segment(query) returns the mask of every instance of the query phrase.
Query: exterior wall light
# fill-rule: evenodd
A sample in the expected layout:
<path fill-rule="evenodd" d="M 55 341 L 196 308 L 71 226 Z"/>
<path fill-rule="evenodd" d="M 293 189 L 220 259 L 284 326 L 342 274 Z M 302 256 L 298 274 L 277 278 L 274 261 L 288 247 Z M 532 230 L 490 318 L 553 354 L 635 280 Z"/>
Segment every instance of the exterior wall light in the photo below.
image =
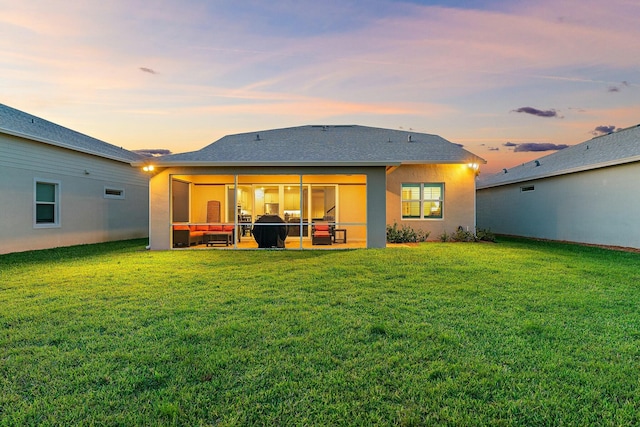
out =
<path fill-rule="evenodd" d="M 143 167 L 143 171 L 148 172 L 153 172 L 154 170 L 154 166 L 152 165 L 146 165 Z"/>
<path fill-rule="evenodd" d="M 476 176 L 478 176 L 480 172 L 479 169 L 479 164 L 477 163 L 470 163 L 466 165 L 470 168 L 469 169 L 473 170 Z"/>

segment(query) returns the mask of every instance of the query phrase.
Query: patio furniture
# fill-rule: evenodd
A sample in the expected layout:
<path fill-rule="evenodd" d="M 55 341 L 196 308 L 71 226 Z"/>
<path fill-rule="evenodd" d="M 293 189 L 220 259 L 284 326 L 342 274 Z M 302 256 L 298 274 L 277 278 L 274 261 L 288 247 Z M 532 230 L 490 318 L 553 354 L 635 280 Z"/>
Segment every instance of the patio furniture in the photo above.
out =
<path fill-rule="evenodd" d="M 223 244 L 228 247 L 232 242 L 233 233 L 230 231 L 218 231 L 216 232 L 209 232 L 204 235 L 204 240 L 207 247 L 212 246 L 216 244 Z"/>
<path fill-rule="evenodd" d="M 335 228 L 333 231 L 333 242 L 336 243 L 347 243 L 347 230 L 343 228 Z"/>
<path fill-rule="evenodd" d="M 331 245 L 333 239 L 331 227 L 328 223 L 324 224 L 314 224 L 312 228 L 312 245 Z"/>
<path fill-rule="evenodd" d="M 239 216 L 238 220 L 240 227 L 240 231 L 239 235 L 242 236 L 246 236 L 248 232 L 249 236 L 251 236 L 252 230 L 252 224 L 251 226 L 252 219 L 251 215 L 247 215 L 243 214 Z"/>
<path fill-rule="evenodd" d="M 287 220 L 286 220 L 288 228 L 288 236 L 299 237 L 301 228 L 300 225 L 301 222 L 300 217 L 291 217 Z M 307 221 L 303 218 L 302 232 L 303 236 L 307 236 L 308 230 L 308 225 L 303 223 Z"/>
<path fill-rule="evenodd" d="M 232 224 L 219 225 L 197 224 L 177 224 L 173 226 L 173 247 L 186 247 L 207 243 L 212 235 L 220 236 L 224 235 L 224 237 L 217 237 L 217 240 L 223 240 L 228 238 L 230 242 L 234 242 L 235 232 L 235 228 Z"/>
<path fill-rule="evenodd" d="M 208 230 L 208 226 L 200 226 L 185 224 L 173 225 L 173 247 L 188 247 L 192 245 L 197 245 L 203 243 L 204 235 Z"/>

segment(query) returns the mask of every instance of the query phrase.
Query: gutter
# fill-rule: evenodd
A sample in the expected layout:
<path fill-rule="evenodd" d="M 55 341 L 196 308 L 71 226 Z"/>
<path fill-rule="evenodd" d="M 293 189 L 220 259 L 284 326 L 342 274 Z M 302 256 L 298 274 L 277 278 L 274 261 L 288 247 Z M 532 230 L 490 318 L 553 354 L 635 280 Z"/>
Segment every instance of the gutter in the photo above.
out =
<path fill-rule="evenodd" d="M 319 166 L 324 167 L 337 166 L 341 167 L 350 166 L 400 166 L 401 162 L 372 161 L 364 162 L 342 161 L 334 161 L 330 162 L 324 161 L 301 161 L 297 162 L 271 161 L 238 161 L 222 162 L 218 161 L 214 162 L 210 161 L 185 161 L 165 162 L 159 161 L 155 162 L 150 158 L 148 159 L 131 162 L 131 166 L 143 166 L 147 164 L 153 163 L 155 167 L 251 167 L 286 167 Z"/>
<path fill-rule="evenodd" d="M 155 161 L 151 158 L 140 160 L 131 162 L 132 166 L 140 167 L 152 163 L 157 167 L 263 167 L 267 166 L 282 167 L 319 166 L 323 167 L 338 166 L 376 166 L 397 167 L 402 165 L 423 164 L 449 164 L 488 163 L 483 159 L 479 158 L 472 160 L 438 161 L 440 160 L 424 161 L 417 160 L 405 161 L 294 161 L 200 161 L 162 161 L 159 157 Z"/>

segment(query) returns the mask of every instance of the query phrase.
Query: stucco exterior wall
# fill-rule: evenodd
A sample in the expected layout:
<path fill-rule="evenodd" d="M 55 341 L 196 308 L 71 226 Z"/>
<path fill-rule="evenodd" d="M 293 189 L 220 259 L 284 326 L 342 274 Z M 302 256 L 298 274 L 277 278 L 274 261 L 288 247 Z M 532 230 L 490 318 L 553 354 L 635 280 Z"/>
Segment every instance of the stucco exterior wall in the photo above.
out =
<path fill-rule="evenodd" d="M 478 190 L 477 195 L 478 217 L 478 227 L 491 229 L 495 233 L 573 242 L 640 248 L 640 162 L 599 169 L 544 179 Z M 533 191 L 521 191 L 521 187 L 534 187 Z"/>
<path fill-rule="evenodd" d="M 4 253 L 145 237 L 148 235 L 148 177 L 140 171 L 126 163 L 118 162 L 0 133 L 0 253 Z M 40 228 L 34 226 L 35 179 L 60 182 L 60 227 Z M 105 187 L 124 190 L 124 199 L 104 198 Z"/>
<path fill-rule="evenodd" d="M 405 225 L 417 230 L 430 231 L 428 240 L 438 240 L 444 232 L 452 233 L 460 226 L 467 230 L 475 233 L 475 171 L 466 165 L 458 164 L 444 165 L 402 165 L 387 175 L 386 190 L 387 190 L 386 221 L 390 226 L 397 222 L 399 227 Z M 443 218 L 439 219 L 402 219 L 401 204 L 401 187 L 403 183 L 444 183 L 444 195 Z"/>

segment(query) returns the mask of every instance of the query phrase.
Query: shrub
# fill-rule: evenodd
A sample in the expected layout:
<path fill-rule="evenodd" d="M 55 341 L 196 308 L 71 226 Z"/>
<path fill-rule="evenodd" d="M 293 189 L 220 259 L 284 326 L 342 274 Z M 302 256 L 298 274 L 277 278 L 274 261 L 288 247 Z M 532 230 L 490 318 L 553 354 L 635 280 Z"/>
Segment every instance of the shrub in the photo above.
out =
<path fill-rule="evenodd" d="M 474 242 L 476 239 L 473 233 L 465 230 L 460 226 L 451 236 L 451 240 L 453 241 L 460 242 Z"/>
<path fill-rule="evenodd" d="M 495 242 L 495 234 L 493 233 L 488 229 L 478 229 L 476 233 L 476 239 L 480 241 Z"/>
<path fill-rule="evenodd" d="M 422 242 L 426 241 L 430 233 L 430 232 L 422 230 L 413 230 L 410 226 L 403 225 L 399 230 L 398 225 L 395 221 L 393 226 L 387 225 L 386 235 L 387 237 L 387 242 L 392 243 L 407 243 Z"/>
<path fill-rule="evenodd" d="M 440 239 L 441 242 L 474 242 L 478 240 L 475 235 L 471 232 L 463 229 L 462 226 L 459 226 L 456 231 L 450 234 L 445 231 L 441 234 Z"/>

